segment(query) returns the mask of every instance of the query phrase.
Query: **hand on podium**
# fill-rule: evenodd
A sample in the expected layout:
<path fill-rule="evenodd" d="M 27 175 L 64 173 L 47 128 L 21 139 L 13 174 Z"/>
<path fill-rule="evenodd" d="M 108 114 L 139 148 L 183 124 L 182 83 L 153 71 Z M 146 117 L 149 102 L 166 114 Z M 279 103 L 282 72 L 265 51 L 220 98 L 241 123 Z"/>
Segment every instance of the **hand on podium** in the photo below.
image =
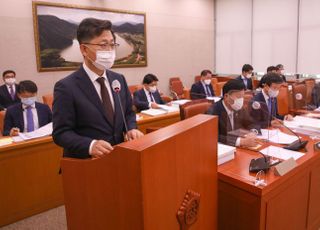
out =
<path fill-rule="evenodd" d="M 140 138 L 143 136 L 143 133 L 137 129 L 133 129 L 131 130 L 130 130 L 126 133 L 125 138 L 128 141 Z"/>
<path fill-rule="evenodd" d="M 90 155 L 95 158 L 98 158 L 110 153 L 113 149 L 113 148 L 110 143 L 103 140 L 97 140 L 93 143 Z"/>

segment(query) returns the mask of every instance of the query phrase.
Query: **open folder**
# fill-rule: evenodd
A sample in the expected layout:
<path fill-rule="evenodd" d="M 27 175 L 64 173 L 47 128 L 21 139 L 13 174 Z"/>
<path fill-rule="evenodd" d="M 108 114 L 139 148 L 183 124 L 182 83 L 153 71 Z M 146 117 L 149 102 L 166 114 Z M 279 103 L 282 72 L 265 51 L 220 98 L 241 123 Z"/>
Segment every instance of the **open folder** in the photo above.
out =
<path fill-rule="evenodd" d="M 13 141 L 16 142 L 33 139 L 41 137 L 48 136 L 52 134 L 53 126 L 52 127 L 52 122 L 51 122 L 46 125 L 39 128 L 34 131 L 25 133 L 19 133 L 19 136 L 12 137 Z"/>

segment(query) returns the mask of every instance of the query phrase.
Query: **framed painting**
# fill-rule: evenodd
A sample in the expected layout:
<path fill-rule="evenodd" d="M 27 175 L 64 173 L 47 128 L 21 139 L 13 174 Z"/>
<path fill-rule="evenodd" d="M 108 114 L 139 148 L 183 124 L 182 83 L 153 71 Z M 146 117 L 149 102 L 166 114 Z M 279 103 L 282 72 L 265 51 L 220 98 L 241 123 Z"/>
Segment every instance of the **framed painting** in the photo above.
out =
<path fill-rule="evenodd" d="M 146 28 L 146 13 L 114 10 L 102 8 L 90 7 L 40 2 L 33 2 L 33 15 L 36 53 L 37 65 L 38 71 L 56 71 L 73 70 L 79 67 L 83 60 L 76 37 L 77 28 L 80 22 L 84 19 L 90 17 L 106 20 L 110 20 L 113 24 L 112 29 L 115 33 L 116 41 L 120 46 L 116 48 L 116 59 L 113 68 L 124 67 L 139 67 L 147 65 Z"/>

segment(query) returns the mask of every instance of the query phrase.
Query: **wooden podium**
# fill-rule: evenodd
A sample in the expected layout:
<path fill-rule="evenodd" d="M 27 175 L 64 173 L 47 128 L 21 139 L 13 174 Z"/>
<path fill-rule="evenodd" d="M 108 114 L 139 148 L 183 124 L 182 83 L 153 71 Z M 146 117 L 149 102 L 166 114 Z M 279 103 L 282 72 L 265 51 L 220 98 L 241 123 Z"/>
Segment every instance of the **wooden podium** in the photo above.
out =
<path fill-rule="evenodd" d="M 68 229 L 73 230 L 85 229 L 138 230 L 170 230 L 183 229 L 197 230 L 216 229 L 217 225 L 217 118 L 209 115 L 198 115 L 149 134 L 138 140 L 128 142 L 117 145 L 111 153 L 99 159 L 91 159 L 83 160 L 64 158 L 61 163 Z"/>

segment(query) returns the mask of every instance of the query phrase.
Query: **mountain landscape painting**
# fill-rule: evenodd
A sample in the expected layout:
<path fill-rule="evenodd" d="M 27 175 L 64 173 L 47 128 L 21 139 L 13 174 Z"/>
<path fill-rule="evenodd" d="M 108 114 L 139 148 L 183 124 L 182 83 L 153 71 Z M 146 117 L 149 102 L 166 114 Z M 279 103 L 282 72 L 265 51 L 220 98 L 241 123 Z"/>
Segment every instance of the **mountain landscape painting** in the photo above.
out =
<path fill-rule="evenodd" d="M 114 67 L 139 67 L 147 65 L 146 34 L 145 25 L 146 17 L 144 13 L 137 13 L 98 8 L 85 7 L 39 2 L 33 2 L 34 29 L 37 61 L 38 71 L 46 71 L 69 70 L 78 69 L 83 60 L 76 37 L 77 27 L 82 20 L 89 17 L 112 21 L 113 26 L 112 28 L 115 33 L 116 41 L 120 45 L 116 50 L 116 59 Z"/>

